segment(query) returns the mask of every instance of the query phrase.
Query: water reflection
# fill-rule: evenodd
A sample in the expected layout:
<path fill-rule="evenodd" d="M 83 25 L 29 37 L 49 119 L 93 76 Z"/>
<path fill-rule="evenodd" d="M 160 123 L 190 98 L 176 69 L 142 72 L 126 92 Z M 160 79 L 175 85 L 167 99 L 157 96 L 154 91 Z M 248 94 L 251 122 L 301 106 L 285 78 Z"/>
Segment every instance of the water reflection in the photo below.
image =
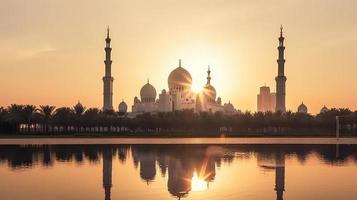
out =
<path fill-rule="evenodd" d="M 112 149 L 108 148 L 107 148 L 103 150 L 103 185 L 105 192 L 105 200 L 109 200 L 111 199 L 110 194 L 111 196 L 112 178 L 112 158 L 113 154 Z"/>
<path fill-rule="evenodd" d="M 29 168 L 35 165 L 42 165 L 47 167 L 51 167 L 55 165 L 55 161 L 62 162 L 74 162 L 80 164 L 86 161 L 97 163 L 102 159 L 103 168 L 102 169 L 104 196 L 105 200 L 111 200 L 112 178 L 112 162 L 114 157 L 117 157 L 121 162 L 125 163 L 129 154 L 131 156 L 135 167 L 138 168 L 140 178 L 148 185 L 152 182 L 159 176 L 167 177 L 167 189 L 170 194 L 178 199 L 187 197 L 191 191 L 204 191 L 209 189 L 209 184 L 215 180 L 216 172 L 216 168 L 221 166 L 222 163 L 230 163 L 237 159 L 256 158 L 258 166 L 263 170 L 275 172 L 275 186 L 272 185 L 272 192 L 275 190 L 277 200 L 282 200 L 284 195 L 285 187 L 285 159 L 288 157 L 296 157 L 302 165 L 308 156 L 313 154 L 318 156 L 320 160 L 330 165 L 343 165 L 349 160 L 356 162 L 357 158 L 357 145 L 223 145 L 219 146 L 211 145 L 61 145 L 45 146 L 0 146 L 0 165 L 8 163 L 8 167 L 14 170 L 18 169 Z"/>

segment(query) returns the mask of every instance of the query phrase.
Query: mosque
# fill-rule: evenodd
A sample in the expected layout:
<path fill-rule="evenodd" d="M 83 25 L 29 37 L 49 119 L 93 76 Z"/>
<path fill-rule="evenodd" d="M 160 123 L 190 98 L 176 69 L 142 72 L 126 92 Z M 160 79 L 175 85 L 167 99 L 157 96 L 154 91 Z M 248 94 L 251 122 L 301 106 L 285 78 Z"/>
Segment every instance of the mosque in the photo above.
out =
<path fill-rule="evenodd" d="M 155 87 L 148 82 L 140 89 L 140 99 L 137 97 L 134 98 L 134 104 L 132 107 L 132 113 L 159 112 L 170 112 L 180 110 L 193 110 L 196 112 L 220 112 L 230 114 L 236 112 L 233 106 L 230 102 L 223 105 L 220 97 L 217 98 L 216 90 L 211 83 L 210 68 L 208 68 L 207 75 L 207 82 L 202 91 L 198 93 L 196 93 L 191 90 L 192 82 L 192 78 L 190 74 L 182 65 L 180 59 L 179 66 L 170 73 L 168 77 L 168 92 L 164 88 L 158 96 Z"/>
<path fill-rule="evenodd" d="M 149 81 L 140 89 L 140 98 L 134 96 L 134 103 L 131 108 L 133 112 L 129 115 L 135 115 L 143 113 L 148 113 L 169 112 L 185 110 L 192 110 L 197 113 L 202 112 L 221 112 L 225 114 L 233 114 L 237 111 L 230 102 L 223 104 L 221 98 L 217 96 L 216 89 L 211 83 L 211 72 L 210 67 L 208 67 L 207 74 L 207 82 L 202 91 L 197 93 L 191 90 L 192 84 L 192 77 L 188 71 L 183 67 L 180 59 L 178 67 L 171 72 L 168 77 L 168 91 L 163 89 L 157 98 L 157 92 L 154 86 Z M 106 52 L 105 69 L 105 75 L 103 78 L 104 87 L 103 100 L 103 110 L 113 110 L 112 100 L 113 96 L 113 83 L 114 79 L 111 75 L 111 48 L 110 44 L 111 40 L 109 36 L 109 29 L 107 29 L 107 34 L 105 52 Z M 128 107 L 126 103 L 123 101 L 118 105 L 119 113 L 126 114 Z"/>

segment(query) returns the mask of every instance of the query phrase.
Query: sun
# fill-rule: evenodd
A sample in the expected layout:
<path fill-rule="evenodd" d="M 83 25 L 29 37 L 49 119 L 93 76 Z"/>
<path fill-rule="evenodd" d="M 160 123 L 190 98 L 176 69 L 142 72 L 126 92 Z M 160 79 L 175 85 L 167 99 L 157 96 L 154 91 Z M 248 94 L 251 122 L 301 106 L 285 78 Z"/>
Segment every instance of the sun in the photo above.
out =
<path fill-rule="evenodd" d="M 194 82 L 193 83 L 191 87 L 191 90 L 196 93 L 198 93 L 202 91 L 203 89 L 204 88 L 200 85 Z"/>
<path fill-rule="evenodd" d="M 196 172 L 195 171 L 191 181 L 191 185 L 192 191 L 203 191 L 207 190 L 207 182 L 202 178 L 198 176 Z"/>

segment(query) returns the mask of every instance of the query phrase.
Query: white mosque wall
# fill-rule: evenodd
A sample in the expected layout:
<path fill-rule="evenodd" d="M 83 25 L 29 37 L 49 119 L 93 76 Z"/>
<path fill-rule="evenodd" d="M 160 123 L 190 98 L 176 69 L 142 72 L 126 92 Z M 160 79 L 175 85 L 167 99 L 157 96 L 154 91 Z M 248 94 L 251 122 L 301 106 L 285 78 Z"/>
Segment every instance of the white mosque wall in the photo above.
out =
<path fill-rule="evenodd" d="M 168 112 L 172 111 L 171 100 L 170 95 L 164 91 L 160 94 L 159 93 L 158 107 L 158 111 L 161 112 Z"/>
<path fill-rule="evenodd" d="M 132 112 L 137 113 L 146 113 L 157 112 L 159 107 L 159 104 L 155 102 L 152 102 L 148 103 L 137 103 L 132 106 Z"/>

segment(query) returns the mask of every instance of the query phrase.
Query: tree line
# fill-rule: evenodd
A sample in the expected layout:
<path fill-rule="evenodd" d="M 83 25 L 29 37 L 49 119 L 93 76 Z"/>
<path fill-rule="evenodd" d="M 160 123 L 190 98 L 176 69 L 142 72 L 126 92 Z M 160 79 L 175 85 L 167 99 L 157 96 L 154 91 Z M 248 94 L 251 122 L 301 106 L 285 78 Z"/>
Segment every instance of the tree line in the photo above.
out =
<path fill-rule="evenodd" d="M 130 117 L 125 113 L 116 112 L 112 110 L 104 111 L 97 108 L 87 108 L 79 103 L 72 107 L 62 107 L 56 108 L 55 106 L 45 105 L 37 107 L 33 105 L 23 105 L 13 104 L 5 108 L 0 106 L 0 133 L 5 134 L 62 134 L 85 133 L 110 133 L 114 134 L 127 133 L 172 133 L 176 132 L 191 133 L 210 133 L 215 134 L 220 133 L 243 134 L 263 134 L 276 133 L 287 134 L 300 131 L 305 132 L 315 132 L 334 133 L 336 128 L 336 116 L 340 116 L 341 125 L 341 129 L 351 133 L 356 133 L 357 125 L 357 111 L 352 111 L 348 109 L 331 109 L 325 112 L 314 115 L 302 113 L 286 112 L 238 112 L 229 116 L 219 112 L 214 113 L 206 112 L 196 113 L 192 110 L 188 110 L 160 113 L 145 113 Z"/>

